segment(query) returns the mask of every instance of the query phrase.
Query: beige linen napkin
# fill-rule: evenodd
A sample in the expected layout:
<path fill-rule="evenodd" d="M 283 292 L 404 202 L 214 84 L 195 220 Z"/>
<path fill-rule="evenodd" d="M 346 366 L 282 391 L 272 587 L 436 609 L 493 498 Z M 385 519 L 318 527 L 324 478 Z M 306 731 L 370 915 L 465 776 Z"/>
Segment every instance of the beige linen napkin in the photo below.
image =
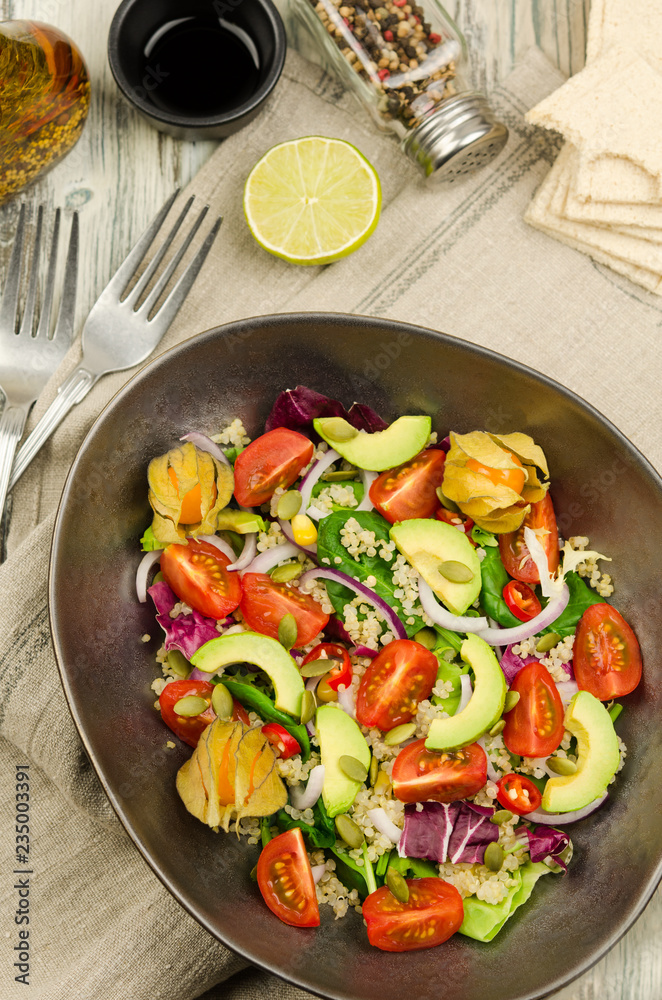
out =
<path fill-rule="evenodd" d="M 372 314 L 421 323 L 500 351 L 558 379 L 601 409 L 662 469 L 659 332 L 662 315 L 660 299 L 523 224 L 522 214 L 557 153 L 553 139 L 524 124 L 523 113 L 562 82 L 557 72 L 534 50 L 492 97 L 497 110 L 511 130 L 510 142 L 495 164 L 461 185 L 427 189 L 388 137 L 379 135 L 340 87 L 292 54 L 269 109 L 247 129 L 223 143 L 189 188 L 226 216 L 221 235 L 188 300 L 163 343 L 164 349 L 204 329 L 236 318 L 275 311 L 324 309 Z M 257 970 L 241 971 L 245 964 L 202 930 L 166 892 L 138 854 L 114 816 L 83 751 L 64 700 L 50 644 L 46 586 L 49 545 L 55 509 L 66 473 L 96 414 L 131 372 L 105 378 L 66 420 L 14 491 L 7 560 L 0 568 L 0 858 L 0 997 L 26 996 L 25 988 L 12 982 L 15 894 L 9 874 L 13 869 L 13 766 L 28 762 L 32 779 L 33 957 L 31 1000 L 189 1000 L 208 991 L 207 1000 L 250 1000 L 260 997 L 294 1000 L 308 996 Z M 380 172 L 385 194 L 383 217 L 372 240 L 353 257 L 323 269 L 298 269 L 265 254 L 252 242 L 241 213 L 241 187 L 251 165 L 273 143 L 309 132 L 348 138 L 368 156 Z M 57 385 L 79 359 L 75 347 L 36 406 L 33 423 L 52 400 Z M 623 973 L 616 957 L 600 997 L 616 1000 Z M 652 947 L 654 914 L 649 907 L 640 947 Z"/>

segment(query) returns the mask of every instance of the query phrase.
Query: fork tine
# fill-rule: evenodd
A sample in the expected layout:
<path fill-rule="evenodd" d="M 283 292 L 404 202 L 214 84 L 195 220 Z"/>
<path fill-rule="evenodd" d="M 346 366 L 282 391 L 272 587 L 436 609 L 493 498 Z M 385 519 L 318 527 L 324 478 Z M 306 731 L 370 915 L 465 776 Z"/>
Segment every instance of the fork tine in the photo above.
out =
<path fill-rule="evenodd" d="M 69 244 L 62 286 L 62 292 L 59 310 L 53 337 L 62 340 L 66 338 L 70 343 L 73 338 L 74 319 L 76 300 L 78 266 L 79 222 L 78 212 L 73 212 Z"/>
<path fill-rule="evenodd" d="M 26 203 L 22 203 L 17 228 L 3 293 L 2 303 L 0 307 L 0 330 L 16 332 L 22 259 L 27 208 Z"/>
<path fill-rule="evenodd" d="M 52 307 L 59 238 L 61 211 L 59 207 L 55 214 L 48 269 L 38 326 L 35 336 L 44 339 L 48 339 L 50 331 Z"/>
<path fill-rule="evenodd" d="M 128 284 L 138 268 L 161 226 L 180 190 L 176 189 L 156 215 L 103 291 L 108 295 L 120 299 Z"/>
<path fill-rule="evenodd" d="M 214 242 L 223 220 L 219 216 L 202 245 L 153 318 L 152 322 L 158 323 L 165 331 L 173 320 L 195 280 Z"/>
<path fill-rule="evenodd" d="M 31 336 L 33 332 L 40 267 L 40 255 L 44 208 L 42 203 L 38 209 L 37 221 L 31 261 L 28 287 L 23 315 L 19 333 L 23 335 Z"/>
<path fill-rule="evenodd" d="M 182 244 L 172 259 L 145 301 L 138 311 L 147 318 L 164 291 L 171 277 L 200 227 L 208 211 L 208 206 L 205 206 L 201 211 Z"/>
<path fill-rule="evenodd" d="M 128 296 L 123 300 L 126 305 L 133 306 L 138 300 L 154 274 L 180 228 L 194 200 L 194 196 L 191 196 L 185 205 L 178 218 L 146 269 Z"/>

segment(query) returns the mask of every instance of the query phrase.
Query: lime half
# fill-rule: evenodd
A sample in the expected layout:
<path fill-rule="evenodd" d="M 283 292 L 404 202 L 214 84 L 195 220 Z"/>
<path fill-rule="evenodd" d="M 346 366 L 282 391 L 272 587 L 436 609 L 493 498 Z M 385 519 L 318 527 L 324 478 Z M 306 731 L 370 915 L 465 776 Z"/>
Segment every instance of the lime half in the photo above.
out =
<path fill-rule="evenodd" d="M 288 262 L 305 265 L 327 264 L 349 255 L 365 242 L 377 226 L 381 204 L 381 190 L 378 176 L 373 167 L 355 147 L 342 140 L 318 136 L 308 136 L 273 146 L 258 162 L 247 179 L 244 192 L 244 210 L 249 227 L 255 239 L 264 249 Z"/>

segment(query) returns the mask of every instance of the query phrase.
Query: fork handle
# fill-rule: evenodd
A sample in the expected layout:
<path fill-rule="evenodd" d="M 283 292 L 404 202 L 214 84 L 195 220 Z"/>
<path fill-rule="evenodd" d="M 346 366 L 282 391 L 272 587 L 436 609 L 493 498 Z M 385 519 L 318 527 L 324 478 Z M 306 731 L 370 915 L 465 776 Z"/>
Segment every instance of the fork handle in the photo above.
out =
<path fill-rule="evenodd" d="M 10 491 L 43 445 L 73 407 L 83 399 L 101 376 L 79 366 L 70 375 L 59 388 L 58 394 L 18 451 L 12 469 L 8 487 Z"/>
<path fill-rule="evenodd" d="M 4 509 L 14 457 L 18 443 L 23 432 L 29 407 L 25 407 L 7 404 L 0 418 L 0 518 Z"/>

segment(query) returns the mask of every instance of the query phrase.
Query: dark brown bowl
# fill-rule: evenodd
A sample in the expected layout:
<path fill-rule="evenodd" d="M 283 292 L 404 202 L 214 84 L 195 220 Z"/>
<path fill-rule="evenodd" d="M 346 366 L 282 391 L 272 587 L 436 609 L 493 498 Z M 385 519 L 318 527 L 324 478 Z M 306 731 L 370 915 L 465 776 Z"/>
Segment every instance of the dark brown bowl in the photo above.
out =
<path fill-rule="evenodd" d="M 662 785 L 660 781 L 662 672 L 657 651 L 662 643 L 659 560 L 662 549 L 662 482 L 644 458 L 604 417 L 561 386 L 515 362 L 444 335 L 389 321 L 341 315 L 305 314 L 261 317 L 231 324 L 199 335 L 151 362 L 118 393 L 96 422 L 80 450 L 65 487 L 54 536 L 50 582 L 52 636 L 68 700 L 85 746 L 113 805 L 134 842 L 168 889 L 205 928 L 252 962 L 322 996 L 368 1000 L 521 1000 L 548 995 L 585 971 L 619 939 L 641 913 L 662 875 Z M 146 463 L 191 429 L 213 432 L 239 415 L 252 435 L 259 434 L 277 392 L 300 382 L 349 404 L 356 399 L 371 405 L 389 420 L 405 413 L 431 413 L 437 430 L 485 428 L 493 432 L 526 431 L 545 449 L 551 466 L 553 496 L 564 536 L 589 534 L 592 546 L 614 557 L 615 603 L 635 628 L 645 656 L 644 681 L 627 702 L 617 728 L 628 746 L 628 759 L 606 806 L 571 830 L 576 852 L 568 876 L 549 876 L 536 885 L 533 898 L 489 945 L 456 936 L 437 949 L 403 954 L 383 953 L 369 947 L 362 921 L 354 912 L 338 922 L 325 906 L 319 930 L 297 930 L 281 923 L 268 911 L 249 876 L 259 849 L 206 828 L 185 811 L 175 792 L 175 772 L 191 752 L 185 745 L 166 752 L 168 733 L 152 708 L 158 628 L 150 606 L 137 604 L 133 587 L 141 534 L 151 519 L 146 497 Z M 146 631 L 154 637 L 148 645 L 139 640 Z"/>

